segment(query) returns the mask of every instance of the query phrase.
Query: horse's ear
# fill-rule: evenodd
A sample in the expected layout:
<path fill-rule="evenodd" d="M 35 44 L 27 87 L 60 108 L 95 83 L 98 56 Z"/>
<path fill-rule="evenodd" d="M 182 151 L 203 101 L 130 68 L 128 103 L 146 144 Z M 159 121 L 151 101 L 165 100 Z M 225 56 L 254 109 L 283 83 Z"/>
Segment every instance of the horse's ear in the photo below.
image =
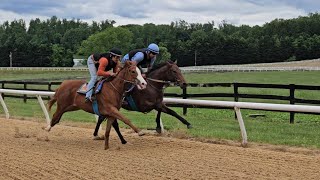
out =
<path fill-rule="evenodd" d="M 177 64 L 177 60 L 176 59 L 173 63 L 176 65 Z"/>

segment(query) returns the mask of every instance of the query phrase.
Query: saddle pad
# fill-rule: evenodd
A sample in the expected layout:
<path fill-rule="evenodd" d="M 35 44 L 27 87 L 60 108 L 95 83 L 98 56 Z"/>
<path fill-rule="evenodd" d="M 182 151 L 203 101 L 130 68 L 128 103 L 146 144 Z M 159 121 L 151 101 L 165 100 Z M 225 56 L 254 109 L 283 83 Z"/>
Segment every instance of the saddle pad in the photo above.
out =
<path fill-rule="evenodd" d="M 131 110 L 135 111 L 139 111 L 139 109 L 138 109 L 134 100 L 131 95 L 129 95 L 125 97 L 125 100 L 128 104 Z"/>
<path fill-rule="evenodd" d="M 77 91 L 77 93 L 84 94 L 86 94 L 87 90 L 87 83 L 84 83 L 84 84 L 80 86 L 80 87 Z"/>

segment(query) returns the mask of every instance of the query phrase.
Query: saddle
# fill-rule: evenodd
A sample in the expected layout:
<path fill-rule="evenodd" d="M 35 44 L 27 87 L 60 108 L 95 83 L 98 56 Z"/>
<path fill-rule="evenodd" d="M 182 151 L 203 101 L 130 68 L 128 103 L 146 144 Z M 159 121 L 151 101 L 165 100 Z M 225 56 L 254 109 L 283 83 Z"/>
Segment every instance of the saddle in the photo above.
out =
<path fill-rule="evenodd" d="M 96 82 L 94 88 L 93 86 L 94 92 L 93 90 L 93 95 L 96 94 L 100 93 L 102 88 L 103 83 L 108 79 L 102 79 L 100 80 L 99 80 Z M 84 94 L 85 95 L 88 90 L 87 87 L 88 83 L 87 82 L 83 84 L 82 84 L 78 90 L 77 89 L 77 93 L 82 94 Z"/>

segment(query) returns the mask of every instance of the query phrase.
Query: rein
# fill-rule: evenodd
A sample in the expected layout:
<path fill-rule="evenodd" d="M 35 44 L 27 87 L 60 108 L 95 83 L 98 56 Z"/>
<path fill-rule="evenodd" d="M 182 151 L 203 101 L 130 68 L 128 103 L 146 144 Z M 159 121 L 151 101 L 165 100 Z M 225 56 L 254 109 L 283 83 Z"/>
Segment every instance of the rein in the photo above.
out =
<path fill-rule="evenodd" d="M 161 80 L 150 78 L 146 78 L 146 79 L 154 82 L 161 83 L 168 85 L 172 82 L 171 81 L 167 81 Z M 167 87 L 169 86 L 165 86 L 161 89 L 156 88 L 153 84 L 152 86 L 152 83 L 148 83 L 151 87 L 159 92 L 163 92 L 163 90 Z"/>
<path fill-rule="evenodd" d="M 112 82 L 110 82 L 111 86 L 121 95 L 121 94 L 118 90 L 114 85 Z"/>
<path fill-rule="evenodd" d="M 160 83 L 169 84 L 173 82 L 170 81 L 166 81 L 157 79 L 149 78 L 145 78 L 148 80 Z"/>

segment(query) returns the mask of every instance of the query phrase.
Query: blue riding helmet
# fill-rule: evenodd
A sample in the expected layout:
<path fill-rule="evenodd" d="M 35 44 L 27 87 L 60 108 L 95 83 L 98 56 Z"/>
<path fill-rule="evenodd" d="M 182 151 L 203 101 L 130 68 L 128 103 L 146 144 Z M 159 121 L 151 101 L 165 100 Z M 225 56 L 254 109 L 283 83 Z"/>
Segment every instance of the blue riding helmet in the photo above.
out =
<path fill-rule="evenodd" d="M 152 43 L 148 46 L 147 50 L 152 52 L 156 54 L 159 54 L 159 48 L 157 44 L 153 43 Z"/>

